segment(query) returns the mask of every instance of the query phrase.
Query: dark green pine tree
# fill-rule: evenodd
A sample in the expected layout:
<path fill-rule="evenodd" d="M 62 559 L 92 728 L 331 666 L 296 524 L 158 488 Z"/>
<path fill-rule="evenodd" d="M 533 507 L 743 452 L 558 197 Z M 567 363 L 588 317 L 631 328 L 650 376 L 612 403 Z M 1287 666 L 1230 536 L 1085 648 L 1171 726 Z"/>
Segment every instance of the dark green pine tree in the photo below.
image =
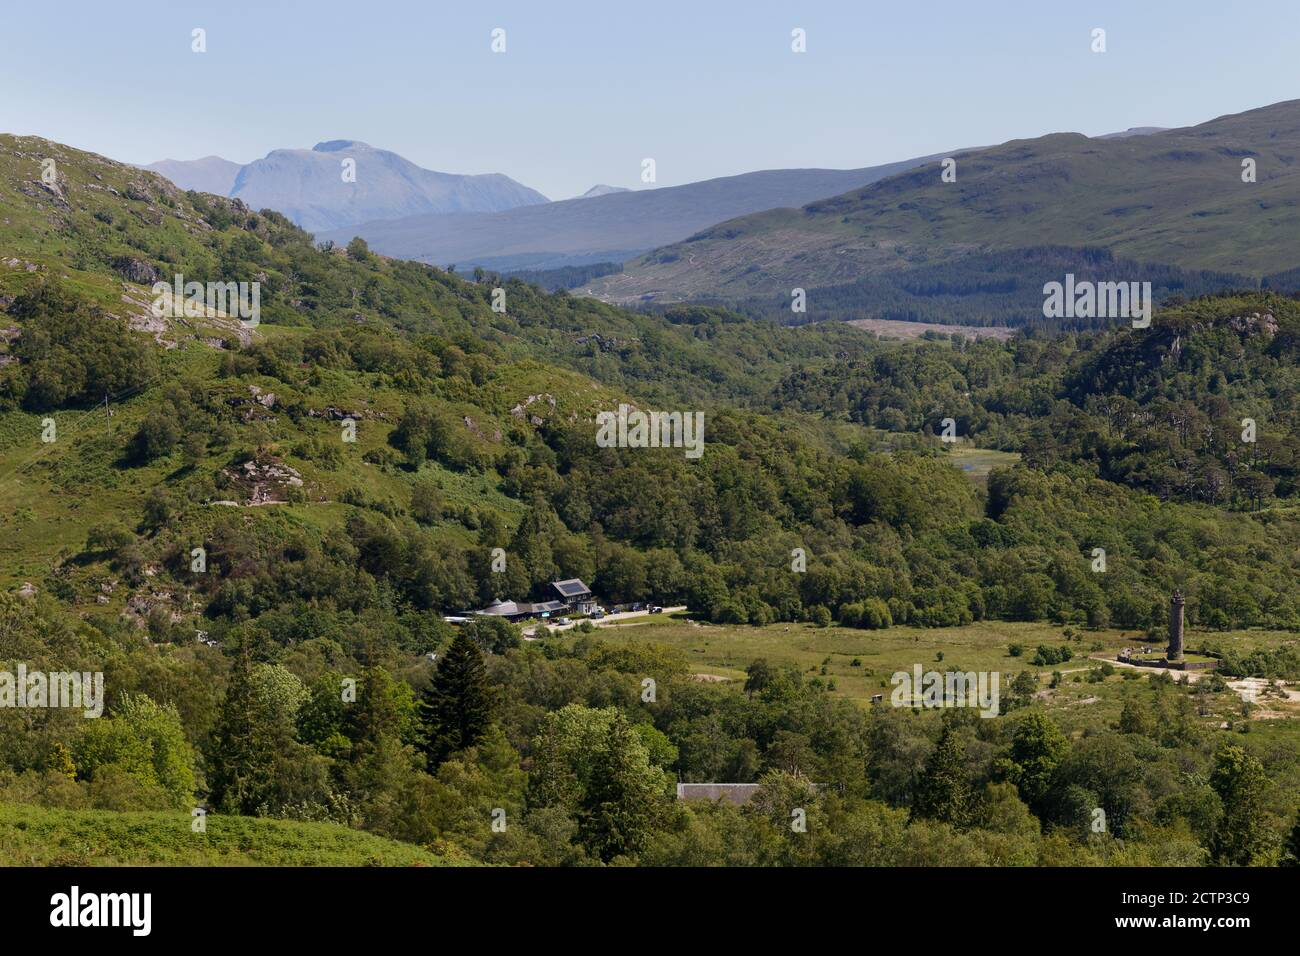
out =
<path fill-rule="evenodd" d="M 972 803 L 970 782 L 965 769 L 965 750 L 951 723 L 946 721 L 940 738 L 925 767 L 913 810 L 913 817 L 938 820 L 961 828 L 968 822 Z"/>
<path fill-rule="evenodd" d="M 423 746 L 430 770 L 434 772 L 452 753 L 474 745 L 484 736 L 492 721 L 493 699 L 482 654 L 478 646 L 469 636 L 462 632 L 456 636 L 437 668 L 430 687 L 423 696 L 420 709 L 424 731 Z"/>
<path fill-rule="evenodd" d="M 241 646 L 236 655 L 210 754 L 210 793 L 213 804 L 224 811 L 245 814 L 256 814 L 260 795 L 266 791 L 272 775 L 273 753 L 259 727 L 257 702 L 251 679 L 252 663 L 247 646 Z"/>

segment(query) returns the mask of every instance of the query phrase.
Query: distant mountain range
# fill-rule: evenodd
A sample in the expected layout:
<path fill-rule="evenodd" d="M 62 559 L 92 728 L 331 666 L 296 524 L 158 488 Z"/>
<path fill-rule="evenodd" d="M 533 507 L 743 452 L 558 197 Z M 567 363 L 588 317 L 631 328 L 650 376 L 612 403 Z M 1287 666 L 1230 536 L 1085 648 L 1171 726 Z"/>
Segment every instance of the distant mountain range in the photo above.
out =
<path fill-rule="evenodd" d="M 143 167 L 164 175 L 179 187 L 241 199 L 254 209 L 269 208 L 279 211 L 306 230 L 314 232 L 343 228 L 364 221 L 430 214 L 495 212 L 548 201 L 544 195 L 500 174 L 460 175 L 426 170 L 392 152 L 353 140 L 336 140 L 318 143 L 313 149 L 278 149 L 244 167 L 215 156 L 193 161 L 166 160 Z M 344 160 L 355 162 L 355 181 L 345 181 Z"/>
<path fill-rule="evenodd" d="M 811 306 L 835 301 L 837 318 L 927 318 L 959 312 L 964 297 L 1002 296 L 1018 310 L 1041 299 L 1043 276 L 1060 279 L 1060 268 L 1101 264 L 1112 255 L 1129 271 L 1115 279 L 1139 279 L 1131 271 L 1151 266 L 1173 290 L 1240 283 L 1255 285 L 1300 266 L 1300 101 L 1290 101 L 1180 129 L 1137 129 L 1100 138 L 1061 133 L 956 154 L 956 181 L 944 182 L 940 163 L 931 160 L 832 198 L 820 198 L 797 209 L 772 209 L 726 221 L 640 257 L 619 274 L 595 279 L 582 292 L 615 302 L 717 301 L 755 305 L 761 300 L 789 315 L 791 288 L 809 289 L 809 317 L 829 317 Z M 1243 182 L 1243 160 L 1255 163 L 1257 182 Z"/>
<path fill-rule="evenodd" d="M 624 187 L 620 187 L 603 184 L 597 184 L 577 198 L 593 198 L 599 196 L 622 192 L 631 191 Z"/>
<path fill-rule="evenodd" d="M 854 170 L 800 169 L 759 171 L 672 187 L 611 193 L 513 209 L 504 212 L 466 215 L 421 215 L 397 220 L 365 222 L 356 227 L 324 234 L 343 243 L 360 234 L 379 253 L 438 264 L 477 265 L 499 270 L 551 269 L 603 261 L 623 261 L 653 248 L 683 239 L 724 219 L 768 209 L 795 206 L 862 186 L 937 159 L 931 156 Z"/>
<path fill-rule="evenodd" d="M 195 160 L 177 160 L 167 159 L 148 165 L 143 168 L 159 173 L 182 189 L 208 193 L 228 197 L 243 167 L 239 164 L 214 155 Z"/>
<path fill-rule="evenodd" d="M 1135 127 L 1122 131 L 1101 135 L 1093 138 L 1106 139 L 1120 139 L 1135 136 L 1142 136 L 1167 131 L 1165 127 L 1144 126 L 1146 127 Z"/>

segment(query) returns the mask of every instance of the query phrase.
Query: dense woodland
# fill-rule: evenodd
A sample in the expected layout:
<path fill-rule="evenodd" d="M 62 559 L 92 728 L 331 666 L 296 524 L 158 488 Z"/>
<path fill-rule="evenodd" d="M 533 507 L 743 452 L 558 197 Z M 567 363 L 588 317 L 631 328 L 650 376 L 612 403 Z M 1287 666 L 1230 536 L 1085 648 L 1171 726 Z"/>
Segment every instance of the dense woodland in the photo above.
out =
<path fill-rule="evenodd" d="M 572 289 L 584 285 L 596 278 L 620 272 L 624 266 L 618 262 L 598 262 L 585 265 L 567 266 L 535 270 L 527 269 L 511 270 L 508 275 L 520 281 L 537 286 L 547 291 L 557 291 L 561 289 Z"/>
<path fill-rule="evenodd" d="M 79 277 L 181 271 L 194 279 L 260 276 L 264 328 L 248 342 L 163 348 L 119 319 L 90 282 L 26 275 L 4 300 L 15 334 L 0 372 L 4 478 L 40 482 L 79 516 L 147 474 L 152 491 L 84 524 L 76 545 L 45 554 L 35 596 L 0 595 L 0 663 L 105 672 L 111 700 L 104 718 L 0 708 L 0 801 L 121 810 L 210 808 L 215 812 L 334 822 L 492 863 L 822 864 L 1283 863 L 1300 855 L 1295 799 L 1300 753 L 1259 753 L 1204 725 L 1184 687 L 1153 679 L 1131 697 L 1117 726 L 1067 737 L 1035 701 L 1032 674 L 1012 685 L 1000 719 L 863 707 L 835 696 L 825 682 L 775 662 L 753 661 L 743 687 L 694 682 L 683 658 L 659 646 L 613 647 L 591 632 L 526 641 L 505 622 L 448 626 L 441 617 L 501 597 L 541 596 L 548 581 L 581 576 L 606 602 L 684 603 L 697 618 L 746 627 L 790 620 L 844 628 L 946 627 L 987 619 L 1120 627 L 1161 636 L 1170 590 L 1182 588 L 1194 627 L 1300 629 L 1297 413 L 1300 303 L 1275 293 L 1188 299 L 1159 314 L 1151 329 L 1023 336 L 1008 342 L 884 342 L 845 326 L 789 328 L 704 306 L 636 314 L 489 275 L 470 277 L 372 255 L 363 243 L 321 247 L 276 214 L 147 182 L 134 202 L 109 203 L 61 224 Z M 591 415 L 630 398 L 642 406 L 705 410 L 707 453 L 694 462 L 675 449 L 596 449 Z M 118 415 L 55 458 L 32 464 L 42 416 L 91 412 L 106 394 Z M 948 417 L 963 441 L 1022 454 L 982 485 L 953 467 L 936 435 Z M 676 803 L 676 780 L 763 782 L 758 800 L 743 809 Z M 1223 662 L 1227 673 L 1300 678 L 1295 644 Z M 245 507 L 241 474 L 288 465 L 305 479 L 277 490 L 276 507 Z M 182 240 L 140 213 L 140 205 L 203 221 Z M 341 417 L 360 418 L 361 444 L 339 441 Z M 807 833 L 789 829 L 792 807 L 807 810 Z M 1107 574 L 1089 570 L 1095 547 L 1110 555 Z M 206 550 L 207 571 L 191 572 L 195 542 Z M 493 547 L 511 556 L 503 574 L 489 566 Z M 506 289 L 507 312 L 490 310 L 495 287 Z M 1240 440 L 1245 417 L 1258 423 L 1257 441 Z M 654 702 L 641 697 L 647 673 L 659 684 Z M 790 555 L 802 548 L 808 570 L 792 573 Z M 1089 825 L 1099 806 L 1110 823 L 1103 834 Z M 167 591 L 148 607 L 122 598 Z"/>

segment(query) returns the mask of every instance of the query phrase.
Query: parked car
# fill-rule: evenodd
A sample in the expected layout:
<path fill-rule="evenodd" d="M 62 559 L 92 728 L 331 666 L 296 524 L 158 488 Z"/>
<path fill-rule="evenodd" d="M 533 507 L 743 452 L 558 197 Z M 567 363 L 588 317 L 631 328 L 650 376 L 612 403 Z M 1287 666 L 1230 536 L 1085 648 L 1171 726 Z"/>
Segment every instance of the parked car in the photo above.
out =
<path fill-rule="evenodd" d="M 571 619 L 567 617 L 560 617 L 556 623 L 560 625 L 568 625 L 572 623 Z"/>
<path fill-rule="evenodd" d="M 654 614 L 658 614 L 663 612 L 663 608 L 660 606 L 653 606 L 649 608 L 649 613 Z"/>

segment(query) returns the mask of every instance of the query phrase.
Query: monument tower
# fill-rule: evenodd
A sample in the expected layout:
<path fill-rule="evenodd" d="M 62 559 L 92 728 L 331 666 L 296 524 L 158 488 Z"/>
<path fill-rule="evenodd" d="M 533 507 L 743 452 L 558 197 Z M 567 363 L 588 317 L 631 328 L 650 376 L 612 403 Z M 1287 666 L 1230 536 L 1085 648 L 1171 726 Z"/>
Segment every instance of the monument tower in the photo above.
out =
<path fill-rule="evenodd" d="M 1183 643 L 1184 611 L 1185 599 L 1179 590 L 1175 590 L 1171 598 L 1169 622 L 1169 643 L 1166 658 L 1169 662 L 1181 662 L 1183 658 Z"/>

